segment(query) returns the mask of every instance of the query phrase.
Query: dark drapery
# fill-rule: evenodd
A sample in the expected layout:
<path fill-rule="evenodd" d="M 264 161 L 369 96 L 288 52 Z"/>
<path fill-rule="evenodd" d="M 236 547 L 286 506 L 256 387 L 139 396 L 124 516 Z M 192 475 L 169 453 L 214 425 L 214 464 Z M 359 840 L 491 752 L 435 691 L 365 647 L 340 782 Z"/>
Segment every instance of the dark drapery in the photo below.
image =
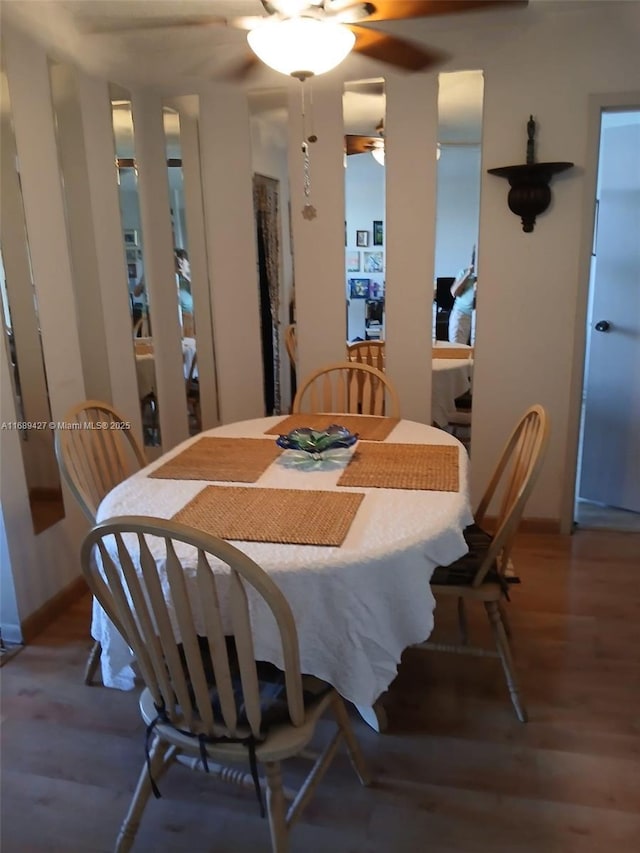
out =
<path fill-rule="evenodd" d="M 280 298 L 280 237 L 279 182 L 275 179 L 260 175 L 254 175 L 253 184 L 254 210 L 256 219 L 262 348 L 264 371 L 264 398 L 266 415 L 277 414 L 281 411 L 279 322 Z"/>

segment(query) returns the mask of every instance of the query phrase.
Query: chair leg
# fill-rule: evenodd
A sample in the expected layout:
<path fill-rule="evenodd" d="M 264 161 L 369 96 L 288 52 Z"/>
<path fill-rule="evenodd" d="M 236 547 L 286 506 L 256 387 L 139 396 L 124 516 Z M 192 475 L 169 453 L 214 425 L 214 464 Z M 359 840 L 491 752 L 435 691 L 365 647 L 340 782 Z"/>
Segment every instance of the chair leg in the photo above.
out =
<path fill-rule="evenodd" d="M 517 681 L 515 676 L 508 638 L 501 619 L 498 601 L 488 601 L 485 605 L 493 632 L 498 652 L 501 660 L 512 702 L 518 718 L 522 722 L 527 722 L 528 718 L 526 709 L 521 701 Z"/>
<path fill-rule="evenodd" d="M 99 641 L 95 641 L 90 652 L 85 668 L 84 680 L 84 684 L 90 686 L 92 685 L 98 666 L 100 662 L 102 649 Z"/>
<path fill-rule="evenodd" d="M 510 623 L 508 618 L 506 609 L 502 603 L 500 602 L 498 606 L 500 617 L 506 634 L 508 638 L 512 638 L 512 633 Z"/>
<path fill-rule="evenodd" d="M 264 766 L 267 783 L 267 806 L 272 849 L 272 853 L 288 853 L 289 847 L 289 833 L 286 820 L 286 802 L 283 790 L 280 762 L 266 762 Z"/>
<path fill-rule="evenodd" d="M 333 701 L 332 708 L 337 722 L 346 743 L 347 749 L 351 763 L 362 785 L 367 786 L 371 783 L 371 774 L 354 733 L 351 724 L 343 699 L 336 693 Z"/>
<path fill-rule="evenodd" d="M 149 771 L 145 762 L 140 774 L 128 812 L 121 826 L 115 848 L 115 853 L 128 853 L 133 845 L 140 823 L 142 815 L 151 793 L 151 782 L 149 776 Z M 174 758 L 176 750 L 157 736 L 150 751 L 150 770 L 156 784 Z"/>

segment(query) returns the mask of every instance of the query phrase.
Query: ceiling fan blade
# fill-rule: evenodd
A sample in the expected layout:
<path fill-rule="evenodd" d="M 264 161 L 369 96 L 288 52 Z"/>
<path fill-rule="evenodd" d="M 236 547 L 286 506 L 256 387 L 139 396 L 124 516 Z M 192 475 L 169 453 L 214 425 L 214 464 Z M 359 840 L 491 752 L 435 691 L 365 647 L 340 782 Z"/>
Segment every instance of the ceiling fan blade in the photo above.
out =
<path fill-rule="evenodd" d="M 367 18 L 367 22 L 418 18 L 474 11 L 480 11 L 496 6 L 518 7 L 527 5 L 528 0 L 374 0 L 375 11 Z"/>
<path fill-rule="evenodd" d="M 377 148 L 384 148 L 384 140 L 380 137 L 364 136 L 352 134 L 345 134 L 345 149 L 347 155 L 365 153 Z"/>
<path fill-rule="evenodd" d="M 441 63 L 448 57 L 444 53 L 420 46 L 404 39 L 381 32 L 356 25 L 346 25 L 356 34 L 356 42 L 353 50 L 376 60 L 382 61 L 406 71 L 421 71 Z"/>
<path fill-rule="evenodd" d="M 220 16 L 200 16 L 174 17 L 145 17 L 113 18 L 109 22 L 97 23 L 86 21 L 79 23 L 79 29 L 85 34 L 105 34 L 139 30 L 143 31 L 159 29 L 189 27 L 196 28 L 217 25 L 227 25 L 227 19 Z"/>

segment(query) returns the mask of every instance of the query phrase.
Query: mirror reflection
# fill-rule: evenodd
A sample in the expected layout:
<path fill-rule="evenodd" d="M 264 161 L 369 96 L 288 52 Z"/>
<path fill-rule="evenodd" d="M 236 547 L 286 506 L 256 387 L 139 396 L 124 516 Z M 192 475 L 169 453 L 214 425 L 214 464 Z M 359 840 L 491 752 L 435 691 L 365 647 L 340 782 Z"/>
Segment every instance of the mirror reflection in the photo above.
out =
<path fill-rule="evenodd" d="M 113 85 L 111 105 L 123 241 L 123 251 L 125 255 L 132 331 L 134 346 L 138 392 L 141 408 L 144 442 L 146 446 L 159 446 L 161 442 L 158 401 L 153 352 L 153 342 L 149 306 L 149 293 L 145 283 L 143 243 L 138 190 L 138 173 L 135 156 L 135 137 L 131 101 L 127 93 Z"/>
<path fill-rule="evenodd" d="M 434 424 L 453 433 L 469 447 L 471 426 L 473 358 L 475 337 L 477 275 L 476 252 L 479 224 L 481 169 L 481 145 L 484 74 L 480 71 L 442 72 L 439 77 L 438 114 L 436 238 L 435 243 L 435 277 L 433 291 L 433 334 L 432 417 Z"/>
<path fill-rule="evenodd" d="M 38 533 L 65 517 L 59 474 L 54 451 L 54 432 L 50 427 L 51 413 L 38 313 L 37 298 L 33 282 L 16 147 L 11 116 L 9 91 L 5 73 L 0 73 L 1 99 L 1 135 L 0 142 L 2 194 L 1 198 L 0 267 L 0 289 L 5 346 L 7 353 L 17 421 L 11 426 L 19 431 L 21 448 L 34 530 Z"/>
<path fill-rule="evenodd" d="M 165 105 L 163 109 L 163 121 L 167 166 L 167 178 L 168 182 L 178 308 L 181 331 L 186 400 L 189 422 L 189 431 L 192 436 L 201 431 L 202 425 L 196 343 L 196 329 L 194 311 L 194 302 L 191 283 L 191 269 L 188 252 L 188 238 L 186 216 L 182 151 L 179 112 Z"/>
<path fill-rule="evenodd" d="M 346 338 L 348 344 L 384 340 L 385 296 L 385 250 L 384 227 L 385 192 L 384 145 L 385 90 L 382 78 L 345 83 L 343 106 L 345 133 L 345 271 L 347 318 Z M 361 354 L 372 349 L 359 347 L 357 351 Z"/>

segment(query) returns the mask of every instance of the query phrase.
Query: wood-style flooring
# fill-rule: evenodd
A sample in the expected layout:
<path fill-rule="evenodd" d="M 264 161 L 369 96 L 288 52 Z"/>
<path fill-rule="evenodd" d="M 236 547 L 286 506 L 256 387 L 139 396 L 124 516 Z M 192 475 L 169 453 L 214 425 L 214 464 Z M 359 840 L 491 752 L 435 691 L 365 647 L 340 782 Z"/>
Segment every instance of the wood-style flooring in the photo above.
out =
<path fill-rule="evenodd" d="M 514 654 L 531 720 L 523 726 L 515 718 L 497 661 L 407 650 L 385 701 L 390 723 L 388 734 L 376 735 L 352 713 L 356 732 L 377 779 L 374 788 L 361 788 L 344 754 L 338 756 L 292 835 L 291 853 L 609 853 L 630 853 L 640 848 L 640 537 L 636 534 L 579 532 L 573 537 L 522 535 L 514 558 L 524 583 L 513 591 L 510 609 Z M 143 731 L 134 694 L 81 684 L 89 645 L 89 598 L 80 602 L 2 669 L 2 852 L 11 853 L 100 853 L 111 850 L 143 760 Z M 259 816 L 253 793 L 215 782 L 204 775 L 177 766 L 161 781 L 162 799 L 149 802 L 134 850 L 140 853 L 269 853 L 268 826 Z M 438 612 L 439 629 L 447 627 L 448 615 Z M 483 621 L 476 620 L 481 634 L 488 637 Z"/>

